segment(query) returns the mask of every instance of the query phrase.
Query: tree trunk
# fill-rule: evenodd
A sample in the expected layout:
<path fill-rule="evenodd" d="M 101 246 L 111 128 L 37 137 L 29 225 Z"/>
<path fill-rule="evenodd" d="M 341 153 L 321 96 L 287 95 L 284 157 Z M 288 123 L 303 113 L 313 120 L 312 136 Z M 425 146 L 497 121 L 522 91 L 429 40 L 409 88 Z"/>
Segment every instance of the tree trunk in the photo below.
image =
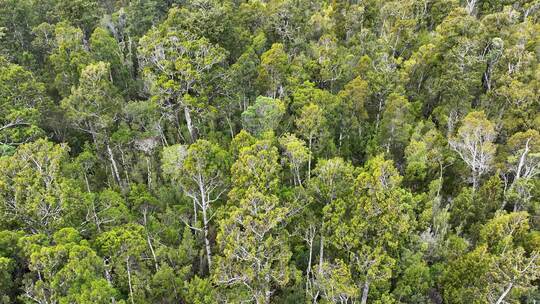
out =
<path fill-rule="evenodd" d="M 313 140 L 311 135 L 310 134 L 309 141 L 309 150 L 308 165 L 308 174 L 307 179 L 310 180 L 311 170 L 312 151 L 312 142 Z"/>
<path fill-rule="evenodd" d="M 361 304 L 366 304 L 367 302 L 367 301 L 369 290 L 370 285 L 369 280 L 366 279 L 365 283 L 364 284 L 362 293 Z"/>
<path fill-rule="evenodd" d="M 193 142 L 195 141 L 197 136 L 196 135 L 192 122 L 191 115 L 189 108 L 186 106 L 184 108 L 184 113 L 187 127 L 190 134 L 191 142 Z"/>
<path fill-rule="evenodd" d="M 132 285 L 131 280 L 131 275 L 129 259 L 129 255 L 127 255 L 126 260 L 126 268 L 128 276 L 128 281 L 130 296 L 131 303 L 134 304 L 133 293 Z"/>
<path fill-rule="evenodd" d="M 106 143 L 106 147 L 111 163 L 114 177 L 121 188 L 123 188 L 122 186 L 122 182 L 120 177 L 116 161 L 115 161 L 113 152 L 112 151 L 108 142 Z"/>
<path fill-rule="evenodd" d="M 319 257 L 319 264 L 318 269 L 320 275 L 322 273 L 322 269 L 324 258 L 324 241 L 323 230 L 321 226 L 320 248 Z"/>
<path fill-rule="evenodd" d="M 149 235 L 147 231 L 147 241 L 154 261 L 154 265 L 157 273 L 158 270 L 158 264 L 155 252 Z"/>
<path fill-rule="evenodd" d="M 146 158 L 147 168 L 147 179 L 148 189 L 151 189 L 151 185 L 152 181 L 151 176 L 151 165 L 149 156 L 147 154 Z"/>
<path fill-rule="evenodd" d="M 211 271 L 212 267 L 211 250 L 209 238 L 208 218 L 207 217 L 207 206 L 203 206 L 202 210 L 203 216 L 203 227 L 204 231 L 205 247 L 207 255 L 208 266 L 209 272 Z"/>
<path fill-rule="evenodd" d="M 311 291 L 311 272 L 312 266 L 313 246 L 313 240 L 314 236 L 315 235 L 310 232 L 309 237 L 307 240 L 309 245 L 309 253 L 308 264 L 306 270 L 306 297 Z"/>
<path fill-rule="evenodd" d="M 509 285 L 507 287 L 498 299 L 495 304 L 501 304 L 505 298 L 512 288 L 513 287 L 513 283 L 509 283 Z"/>
<path fill-rule="evenodd" d="M 91 193 L 91 190 L 88 178 L 85 169 L 83 173 L 84 177 L 85 183 L 87 190 L 88 193 Z"/>

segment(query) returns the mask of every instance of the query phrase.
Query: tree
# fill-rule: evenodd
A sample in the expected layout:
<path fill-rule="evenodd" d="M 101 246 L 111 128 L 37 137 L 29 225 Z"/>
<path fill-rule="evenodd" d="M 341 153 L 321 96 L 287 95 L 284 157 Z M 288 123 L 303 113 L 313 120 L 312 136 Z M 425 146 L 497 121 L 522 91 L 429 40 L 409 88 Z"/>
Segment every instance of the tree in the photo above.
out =
<path fill-rule="evenodd" d="M 144 236 L 144 228 L 138 224 L 129 224 L 118 226 L 111 230 L 103 233 L 97 237 L 96 242 L 99 249 L 100 256 L 104 257 L 105 270 L 104 270 L 107 280 L 117 286 L 121 291 L 126 291 L 130 303 L 140 302 L 144 301 L 145 296 L 144 281 L 148 279 L 149 267 L 143 257 L 147 249 L 147 245 Z M 112 273 L 115 274 L 113 278 Z"/>
<path fill-rule="evenodd" d="M 31 274 L 25 282 L 24 293 L 20 298 L 26 303 L 68 303 L 72 302 L 88 304 L 93 303 L 107 303 L 114 302 L 119 295 L 117 291 L 103 278 L 103 263 L 101 259 L 90 247 L 87 241 L 83 240 L 74 228 L 62 228 L 53 235 L 54 245 L 36 245 L 26 249 L 25 253 L 30 259 L 29 269 Z"/>
<path fill-rule="evenodd" d="M 324 208 L 338 200 L 348 200 L 352 194 L 352 188 L 355 178 L 355 168 L 351 163 L 347 162 L 341 158 L 334 158 L 327 160 L 321 160 L 314 170 L 314 177 L 308 183 L 308 189 L 314 201 L 313 208 L 318 219 L 324 219 Z M 328 229 L 324 220 L 320 220 L 320 227 L 318 228 L 320 236 L 319 243 L 319 251 L 318 272 L 322 271 L 323 264 L 325 260 L 325 246 L 329 246 L 324 238 L 328 236 Z M 310 256 L 306 273 L 306 279 L 311 281 L 315 272 L 311 268 L 312 263 L 311 259 L 313 248 L 313 240 L 309 240 L 309 246 Z M 309 228 L 314 231 L 308 231 L 312 239 L 315 238 L 315 228 Z"/>
<path fill-rule="evenodd" d="M 90 37 L 90 50 L 95 61 L 100 61 L 110 63 L 110 71 L 113 84 L 124 92 L 129 92 L 130 86 L 132 85 L 131 70 L 132 69 L 130 59 L 125 57 L 123 53 L 123 48 L 117 41 L 109 31 L 101 27 L 97 27 Z"/>
<path fill-rule="evenodd" d="M 47 111 L 47 107 L 52 106 L 45 92 L 45 85 L 36 80 L 33 74 L 22 67 L 18 65 L 9 63 L 4 57 L 0 57 L 0 145 L 19 145 L 41 136 L 44 132 L 41 127 L 44 120 L 41 116 Z"/>
<path fill-rule="evenodd" d="M 368 82 L 359 76 L 358 76 L 345 85 L 343 89 L 338 94 L 340 98 L 339 110 L 340 120 L 339 147 L 346 145 L 350 146 L 351 152 L 354 155 L 358 150 L 354 149 L 367 134 L 366 130 L 368 119 L 368 114 L 366 109 L 366 105 L 370 94 Z"/>
<path fill-rule="evenodd" d="M 362 286 L 361 297 L 361 303 L 366 304 L 371 286 L 383 283 L 391 277 L 396 265 L 397 252 L 399 252 L 399 246 L 405 239 L 413 224 L 409 214 L 412 201 L 412 196 L 400 187 L 401 177 L 391 162 L 386 160 L 381 156 L 377 156 L 367 163 L 356 179 L 354 186 L 353 200 L 341 199 L 335 200 L 324 207 L 324 222 L 325 228 L 329 235 L 331 245 L 343 252 L 351 269 L 359 274 L 355 283 Z"/>
<path fill-rule="evenodd" d="M 193 201 L 194 213 L 194 221 L 197 225 L 197 216 L 199 208 L 202 214 L 202 227 L 204 234 L 205 248 L 207 257 L 208 267 L 211 272 L 212 268 L 212 255 L 211 251 L 209 229 L 210 222 L 216 212 L 213 207 L 214 203 L 221 198 L 222 194 L 226 191 L 228 185 L 226 172 L 228 171 L 228 154 L 217 145 L 205 140 L 198 140 L 186 150 L 186 146 L 176 145 L 165 148 L 163 152 L 163 169 L 165 173 L 171 177 L 174 181 L 179 183 L 184 193 Z M 197 230 L 200 228 L 192 227 Z"/>
<path fill-rule="evenodd" d="M 244 128 L 254 135 L 260 135 L 267 131 L 275 131 L 279 125 L 281 119 L 285 112 L 285 104 L 280 100 L 267 97 L 259 96 L 256 100 L 254 105 L 249 106 L 242 114 L 242 119 Z"/>
<path fill-rule="evenodd" d="M 86 220 L 93 226 L 92 228 L 99 234 L 104 231 L 110 230 L 114 227 L 127 222 L 129 213 L 125 202 L 119 193 L 109 189 L 97 194 L 91 193 L 88 198 L 86 216 Z"/>
<path fill-rule="evenodd" d="M 405 160 L 406 158 L 405 177 L 405 181 L 413 181 L 416 186 L 421 186 L 421 181 L 428 181 L 439 178 L 439 186 L 436 196 L 440 198 L 440 194 L 443 185 L 444 171 L 453 161 L 446 138 L 435 128 L 434 124 L 428 121 L 421 121 L 414 129 L 408 145 L 405 149 Z"/>
<path fill-rule="evenodd" d="M 461 127 L 458 130 L 456 135 L 449 140 L 450 147 L 459 154 L 461 158 L 467 165 L 472 172 L 472 179 L 473 189 L 477 190 L 480 177 L 491 169 L 491 167 L 496 148 L 493 142 L 496 135 L 495 129 L 493 123 L 488 120 L 483 112 L 471 112 L 463 119 Z"/>
<path fill-rule="evenodd" d="M 308 142 L 308 148 L 311 153 L 308 159 L 308 181 L 311 176 L 311 163 L 312 159 L 311 156 L 313 153 L 313 146 L 317 140 L 321 140 L 323 138 L 325 130 L 326 119 L 321 108 L 315 104 L 311 103 L 303 107 L 295 121 L 297 127 L 299 132 Z"/>
<path fill-rule="evenodd" d="M 512 181 L 507 191 L 508 199 L 514 200 L 514 208 L 516 211 L 528 205 L 530 196 L 531 182 L 534 177 L 540 173 L 540 134 L 535 130 L 530 129 L 525 132 L 517 132 L 509 138 L 507 145 L 508 154 L 506 162 L 508 173 L 512 175 Z"/>
<path fill-rule="evenodd" d="M 110 145 L 110 137 L 116 122 L 119 118 L 120 110 L 122 106 L 122 99 L 119 95 L 117 90 L 111 82 L 110 77 L 110 64 L 102 62 L 88 65 L 82 72 L 78 87 L 73 90 L 70 96 L 62 100 L 61 105 L 68 117 L 75 127 L 91 136 L 95 146 L 96 150 L 100 151 L 100 145 L 104 144 L 109 159 L 111 163 L 113 176 L 114 180 L 123 188 L 123 183 L 117 163 Z"/>
<path fill-rule="evenodd" d="M 335 265 L 324 262 L 319 272 L 318 270 L 315 274 L 314 284 L 316 289 L 320 290 L 323 299 L 324 299 L 329 303 L 346 303 L 358 297 L 358 291 L 353 282 L 350 271 L 346 264 L 342 260 L 337 260 Z"/>
<path fill-rule="evenodd" d="M 200 112 L 208 109 L 208 97 L 204 93 L 208 91 L 205 87 L 209 80 L 217 76 L 216 69 L 226 58 L 226 51 L 218 45 L 212 43 L 206 39 L 177 26 L 183 22 L 181 9 L 174 8 L 170 10 L 168 17 L 160 26 L 151 30 L 140 40 L 139 57 L 143 77 L 147 82 L 154 100 L 160 105 L 164 116 L 168 116 L 179 128 L 177 112 L 183 111 L 186 125 L 192 142 L 196 140 L 196 130 L 192 118 L 192 112 Z"/>
<path fill-rule="evenodd" d="M 405 147 L 409 140 L 412 130 L 412 125 L 414 118 L 411 112 L 411 106 L 406 98 L 394 93 L 390 95 L 385 103 L 385 107 L 379 131 L 380 143 L 385 149 L 387 154 L 393 155 L 394 160 L 399 162 L 402 158 Z"/>
<path fill-rule="evenodd" d="M 279 43 L 274 43 L 270 49 L 261 55 L 261 63 L 260 65 L 257 79 L 261 87 L 265 90 L 267 95 L 273 98 L 283 98 L 285 94 L 285 88 L 286 78 L 288 71 L 288 57 L 284 50 L 284 45 Z"/>
<path fill-rule="evenodd" d="M 305 147 L 305 142 L 298 138 L 293 134 L 286 134 L 280 138 L 279 141 L 284 151 L 284 155 L 287 157 L 291 171 L 292 172 L 295 185 L 302 186 L 302 181 L 301 172 L 305 164 L 310 157 L 310 151 Z"/>
<path fill-rule="evenodd" d="M 227 297 L 233 301 L 248 301 L 258 303 L 270 303 L 275 286 L 283 286 L 289 281 L 289 260 L 292 254 L 288 246 L 286 231 L 282 227 L 291 211 L 285 202 L 282 202 L 278 195 L 278 177 L 279 169 L 277 149 L 269 144 L 268 140 L 257 141 L 253 146 L 243 148 L 238 159 L 232 167 L 232 181 L 234 186 L 229 197 L 229 212 L 220 222 L 220 226 L 217 237 L 217 242 L 223 254 L 216 258 L 216 267 L 213 277 L 214 282 L 223 287 Z"/>
<path fill-rule="evenodd" d="M 79 210 L 82 199 L 80 191 L 74 182 L 63 175 L 62 168 L 67 163 L 68 147 L 64 145 L 56 145 L 44 139 L 40 139 L 35 142 L 21 145 L 13 156 L 0 158 L 0 209 L 3 215 L 0 226 L 9 227 L 17 227 L 31 233 L 53 233 L 57 228 L 71 224 L 76 225 L 80 224 Z"/>
<path fill-rule="evenodd" d="M 495 256 L 488 277 L 489 281 L 487 299 L 490 303 L 494 303 L 499 304 L 504 303 L 506 298 L 514 296 L 509 291 L 518 290 L 522 292 L 533 287 L 532 283 L 540 276 L 540 253 L 536 248 L 531 252 L 526 252 L 521 245 L 523 237 L 529 232 L 528 215 L 526 212 L 515 212 L 508 214 L 499 214 L 483 226 L 480 232 L 480 242 L 487 245 L 489 249 Z"/>
<path fill-rule="evenodd" d="M 55 75 L 54 82 L 54 87 L 62 97 L 66 97 L 70 95 L 72 86 L 79 84 L 79 79 L 82 71 L 85 66 L 92 62 L 90 55 L 84 44 L 84 35 L 82 31 L 66 22 L 61 22 L 56 24 L 54 34 L 56 42 L 56 47 L 49 57 Z"/>

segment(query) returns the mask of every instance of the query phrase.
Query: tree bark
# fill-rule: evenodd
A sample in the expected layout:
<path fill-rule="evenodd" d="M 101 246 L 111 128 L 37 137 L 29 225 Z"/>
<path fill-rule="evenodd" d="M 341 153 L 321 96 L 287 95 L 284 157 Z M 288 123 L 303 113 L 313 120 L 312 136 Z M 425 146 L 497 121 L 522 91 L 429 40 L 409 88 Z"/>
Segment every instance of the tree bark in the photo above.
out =
<path fill-rule="evenodd" d="M 212 267 L 211 250 L 209 238 L 208 218 L 207 217 L 207 206 L 203 206 L 202 210 L 203 216 L 203 226 L 205 243 L 205 247 L 207 255 L 208 266 L 209 272 L 211 271 Z"/>
<path fill-rule="evenodd" d="M 309 140 L 309 152 L 308 163 L 308 174 L 307 179 L 310 180 L 311 173 L 311 169 L 312 153 L 312 143 L 313 139 L 311 138 L 314 137 L 310 135 Z"/>
<path fill-rule="evenodd" d="M 513 287 L 513 283 L 509 283 L 509 285 L 507 287 L 498 299 L 495 304 L 501 304 L 505 298 L 512 288 Z"/>
<path fill-rule="evenodd" d="M 322 269 L 324 258 L 324 242 L 323 229 L 321 228 L 320 246 L 319 259 L 319 264 L 318 268 L 319 274 L 322 274 Z"/>
<path fill-rule="evenodd" d="M 131 275 L 129 259 L 129 255 L 127 255 L 126 260 L 126 268 L 128 276 L 128 281 L 130 296 L 131 303 L 134 304 L 133 293 L 132 285 L 131 280 Z"/>
<path fill-rule="evenodd" d="M 362 293 L 361 304 L 366 304 L 367 302 L 369 290 L 370 285 L 369 280 L 366 279 L 365 283 L 364 284 Z"/>
<path fill-rule="evenodd" d="M 191 142 L 193 142 L 195 141 L 197 136 L 196 135 L 192 122 L 191 115 L 189 108 L 186 106 L 184 108 L 184 115 L 186 120 L 186 124 L 189 132 L 190 134 Z"/>
<path fill-rule="evenodd" d="M 120 186 L 122 189 L 122 182 L 119 173 L 116 161 L 115 161 L 113 152 L 112 151 L 108 142 L 106 144 L 106 148 L 110 159 L 113 170 L 113 174 L 117 182 Z"/>

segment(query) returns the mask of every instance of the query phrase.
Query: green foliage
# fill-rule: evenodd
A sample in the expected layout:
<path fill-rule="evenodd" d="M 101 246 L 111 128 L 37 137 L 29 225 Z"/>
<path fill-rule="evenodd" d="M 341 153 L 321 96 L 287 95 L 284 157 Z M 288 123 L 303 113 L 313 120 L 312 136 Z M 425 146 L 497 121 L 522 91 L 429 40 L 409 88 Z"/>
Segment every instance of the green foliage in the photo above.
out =
<path fill-rule="evenodd" d="M 21 144 L 43 135 L 42 127 L 47 109 L 51 104 L 45 93 L 45 86 L 35 79 L 34 75 L 20 66 L 8 62 L 4 57 L 0 57 L 0 143 L 5 147 L 3 150 L 8 149 L 8 146 L 12 146 Z"/>
<path fill-rule="evenodd" d="M 243 127 L 252 134 L 259 135 L 267 131 L 274 131 L 279 125 L 281 119 L 285 112 L 285 106 L 283 102 L 277 99 L 267 97 L 259 96 L 253 105 L 248 107 L 242 114 Z"/>
<path fill-rule="evenodd" d="M 142 303 L 360 303 L 538 303 L 540 272 L 540 63 L 540 7 L 537 0 L 405 0 L 401 1 L 251 0 L 0 0 L 0 304 Z"/>

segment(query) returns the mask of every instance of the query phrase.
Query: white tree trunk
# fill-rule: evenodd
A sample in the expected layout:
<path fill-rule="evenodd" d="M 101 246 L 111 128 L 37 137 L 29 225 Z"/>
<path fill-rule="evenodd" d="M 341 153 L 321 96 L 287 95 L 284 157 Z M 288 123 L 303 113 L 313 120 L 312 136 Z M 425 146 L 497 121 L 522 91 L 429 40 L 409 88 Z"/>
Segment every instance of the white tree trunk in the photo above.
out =
<path fill-rule="evenodd" d="M 128 281 L 130 296 L 131 303 L 134 304 L 133 293 L 132 285 L 131 280 L 131 273 L 129 259 L 129 255 L 127 255 L 126 260 L 126 268 L 128 276 Z"/>
<path fill-rule="evenodd" d="M 189 109 L 186 105 L 184 108 L 184 114 L 186 122 L 187 127 L 190 134 L 191 142 L 193 142 L 196 140 L 196 136 L 194 128 L 192 123 L 191 114 Z"/>
<path fill-rule="evenodd" d="M 106 144 L 106 148 L 110 159 L 113 170 L 113 174 L 118 184 L 122 187 L 122 182 L 119 173 L 116 161 L 115 161 L 113 152 L 112 151 L 108 142 Z"/>
<path fill-rule="evenodd" d="M 513 283 L 509 283 L 509 285 L 507 287 L 498 299 L 495 304 L 501 304 L 505 298 L 512 288 L 513 287 Z"/>
<path fill-rule="evenodd" d="M 208 223 L 209 221 L 207 215 L 207 206 L 203 205 L 202 211 L 203 215 L 203 221 L 204 225 L 203 226 L 205 243 L 205 247 L 207 255 L 208 266 L 209 272 L 210 272 L 212 268 L 211 247 L 210 248 L 209 233 Z"/>
<path fill-rule="evenodd" d="M 361 304 L 366 304 L 367 302 L 369 290 L 370 284 L 367 278 L 364 284 L 362 293 Z"/>

